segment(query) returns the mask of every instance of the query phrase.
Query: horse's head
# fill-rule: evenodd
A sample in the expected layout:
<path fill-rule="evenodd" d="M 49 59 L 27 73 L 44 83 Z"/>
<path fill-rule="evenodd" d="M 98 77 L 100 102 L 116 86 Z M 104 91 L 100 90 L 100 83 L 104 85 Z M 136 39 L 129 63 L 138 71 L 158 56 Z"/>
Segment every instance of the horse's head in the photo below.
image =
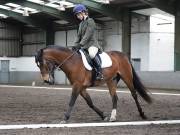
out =
<path fill-rule="evenodd" d="M 43 56 L 43 49 L 40 49 L 35 56 L 35 61 L 40 70 L 41 74 L 41 76 L 44 82 L 52 85 L 53 83 L 54 85 L 54 71 L 55 67 L 54 63 L 53 63 L 49 60 L 44 59 Z"/>

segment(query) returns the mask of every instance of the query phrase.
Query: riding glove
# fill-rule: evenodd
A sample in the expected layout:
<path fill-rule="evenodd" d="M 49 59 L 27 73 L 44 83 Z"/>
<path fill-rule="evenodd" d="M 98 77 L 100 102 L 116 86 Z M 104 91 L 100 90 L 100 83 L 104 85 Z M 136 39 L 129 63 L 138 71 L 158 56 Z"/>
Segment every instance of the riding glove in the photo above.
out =
<path fill-rule="evenodd" d="M 73 48 L 72 49 L 73 51 L 77 51 L 81 49 L 81 45 L 80 44 L 76 46 L 71 47 Z"/>

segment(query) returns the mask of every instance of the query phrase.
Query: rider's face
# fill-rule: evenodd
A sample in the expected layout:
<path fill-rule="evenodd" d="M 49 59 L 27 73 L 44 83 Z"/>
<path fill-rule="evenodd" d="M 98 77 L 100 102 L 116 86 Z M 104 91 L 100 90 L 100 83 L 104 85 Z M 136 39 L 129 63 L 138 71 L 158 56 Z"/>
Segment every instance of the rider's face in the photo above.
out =
<path fill-rule="evenodd" d="M 82 12 L 78 13 L 77 12 L 76 16 L 78 19 L 82 21 L 84 18 L 84 13 Z"/>

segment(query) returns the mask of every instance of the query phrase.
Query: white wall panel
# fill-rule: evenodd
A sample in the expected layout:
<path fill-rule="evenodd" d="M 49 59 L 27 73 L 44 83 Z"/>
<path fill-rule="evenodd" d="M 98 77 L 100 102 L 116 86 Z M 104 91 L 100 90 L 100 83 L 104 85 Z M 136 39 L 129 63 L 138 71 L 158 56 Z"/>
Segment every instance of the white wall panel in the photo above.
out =
<path fill-rule="evenodd" d="M 10 67 L 9 71 L 39 71 L 39 69 L 36 64 L 35 62 L 35 58 L 33 57 L 19 57 L 15 58 L 7 57 L 0 57 L 0 60 L 9 60 L 10 62 L 9 69 Z"/>
<path fill-rule="evenodd" d="M 151 71 L 173 71 L 174 69 L 174 34 L 162 33 L 151 33 L 150 36 L 150 51 L 149 69 Z"/>
<path fill-rule="evenodd" d="M 174 69 L 174 19 L 173 17 L 169 17 L 157 14 L 150 17 L 150 32 L 151 30 L 150 37 L 150 50 L 149 70 L 152 71 L 173 71 Z"/>
<path fill-rule="evenodd" d="M 138 34 L 132 34 L 131 37 L 131 58 L 137 58 L 141 59 L 141 63 L 140 68 L 141 71 L 148 71 L 149 59 L 149 33 L 138 33 L 140 34 L 136 33 Z"/>
<path fill-rule="evenodd" d="M 105 43 L 104 50 L 106 51 L 110 51 L 114 50 L 118 51 L 122 51 L 122 41 L 121 43 L 122 39 L 121 40 L 122 36 L 120 35 L 107 35 L 105 38 Z"/>
<path fill-rule="evenodd" d="M 172 18 L 160 15 L 153 15 L 155 16 L 151 16 L 150 19 L 150 32 L 156 32 L 160 33 L 158 32 L 169 33 L 174 33 L 174 19 L 175 18 L 171 17 Z"/>

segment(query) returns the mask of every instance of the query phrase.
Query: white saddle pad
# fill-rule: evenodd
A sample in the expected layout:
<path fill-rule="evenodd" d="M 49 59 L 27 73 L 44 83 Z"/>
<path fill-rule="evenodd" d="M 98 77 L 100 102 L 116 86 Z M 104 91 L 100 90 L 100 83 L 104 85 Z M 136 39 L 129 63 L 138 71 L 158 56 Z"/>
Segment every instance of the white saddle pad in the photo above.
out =
<path fill-rule="evenodd" d="M 104 52 L 100 54 L 101 62 L 102 60 L 101 68 L 106 68 L 112 66 L 112 61 L 110 57 L 107 53 Z M 79 50 L 79 51 L 81 54 L 83 62 L 84 65 L 87 70 L 92 70 L 92 68 L 87 61 L 87 60 L 82 50 Z"/>

